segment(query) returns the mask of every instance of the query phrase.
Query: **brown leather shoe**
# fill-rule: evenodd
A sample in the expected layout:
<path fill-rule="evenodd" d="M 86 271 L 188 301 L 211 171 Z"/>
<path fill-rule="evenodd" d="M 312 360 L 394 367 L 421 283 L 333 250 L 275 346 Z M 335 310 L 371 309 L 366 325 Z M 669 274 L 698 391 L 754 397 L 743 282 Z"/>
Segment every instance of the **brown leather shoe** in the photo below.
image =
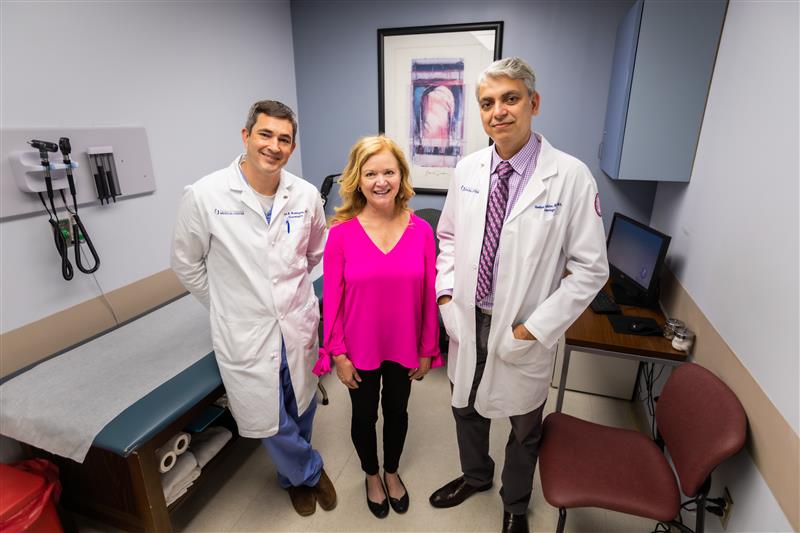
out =
<path fill-rule="evenodd" d="M 312 489 L 321 508 L 326 511 L 329 511 L 335 508 L 337 504 L 337 495 L 333 484 L 323 468 L 318 482 Z"/>
<path fill-rule="evenodd" d="M 296 512 L 301 516 L 308 516 L 313 514 L 316 509 L 316 497 L 313 488 L 301 484 L 301 486 L 292 486 L 287 489 L 293 506 Z"/>

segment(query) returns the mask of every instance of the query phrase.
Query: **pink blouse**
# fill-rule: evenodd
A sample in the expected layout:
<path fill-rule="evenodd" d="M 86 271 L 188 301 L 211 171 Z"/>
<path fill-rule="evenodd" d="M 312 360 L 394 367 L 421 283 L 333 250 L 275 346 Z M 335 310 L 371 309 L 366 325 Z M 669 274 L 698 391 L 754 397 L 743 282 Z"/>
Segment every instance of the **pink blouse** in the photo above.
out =
<path fill-rule="evenodd" d="M 330 356 L 346 354 L 358 370 L 375 370 L 385 361 L 392 361 L 410 369 L 419 367 L 419 357 L 433 357 L 431 368 L 443 365 L 439 349 L 439 326 L 435 290 L 435 243 L 432 229 L 426 221 L 412 214 L 408 226 L 393 249 L 385 254 L 374 244 L 357 218 L 337 224 L 330 229 L 324 253 L 323 300 L 324 347 L 320 349 L 320 358 L 313 371 L 318 376 L 331 370 Z"/>

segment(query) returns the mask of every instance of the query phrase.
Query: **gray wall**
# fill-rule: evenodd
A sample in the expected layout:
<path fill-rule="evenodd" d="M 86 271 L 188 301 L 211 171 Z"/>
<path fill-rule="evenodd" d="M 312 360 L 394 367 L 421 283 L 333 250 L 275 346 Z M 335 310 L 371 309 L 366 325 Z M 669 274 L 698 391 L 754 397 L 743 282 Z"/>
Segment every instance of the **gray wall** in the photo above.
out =
<path fill-rule="evenodd" d="M 110 205 L 81 207 L 81 216 L 102 259 L 96 280 L 108 292 L 168 268 L 171 233 L 182 187 L 229 163 L 242 149 L 240 134 L 250 103 L 269 96 L 297 107 L 289 1 L 274 2 L 158 2 L 4 2 L 0 3 L 2 69 L 0 114 L 3 127 L 129 125 L 146 127 L 156 183 L 156 193 Z M 2 288 L 1 331 L 6 332 L 99 295 L 92 277 L 78 272 L 70 283 L 63 280 L 46 215 L 0 222 L 2 253 L 0 284 Z M 300 172 L 300 152 L 296 151 L 287 169 Z M 7 147 L 2 146 L 0 156 L 7 157 Z M 58 76 L 57 68 L 64 69 L 66 76 Z"/>
<path fill-rule="evenodd" d="M 659 183 L 650 224 L 673 236 L 667 263 L 685 289 L 793 429 L 800 433 L 800 367 L 797 326 L 800 321 L 798 266 L 800 259 L 800 216 L 798 212 L 799 181 L 800 109 L 798 98 L 800 74 L 800 39 L 797 23 L 800 11 L 798 2 L 735 2 L 729 4 L 690 183 L 686 184 Z M 727 532 L 792 531 L 792 527 L 747 453 L 742 453 L 715 471 L 711 493 L 718 494 L 723 486 L 729 487 L 735 504 Z M 707 531 L 723 531 L 718 521 L 709 516 Z"/>
<path fill-rule="evenodd" d="M 360 136 L 377 133 L 378 127 L 377 28 L 384 28 L 504 20 L 503 56 L 518 55 L 529 61 L 537 73 L 537 87 L 542 97 L 542 113 L 534 119 L 534 128 L 542 133 L 557 147 L 579 158 L 588 164 L 598 181 L 606 225 L 610 222 L 613 211 L 618 210 L 643 221 L 649 220 L 656 184 L 641 182 L 618 183 L 606 177 L 599 168 L 598 147 L 602 136 L 616 28 L 633 1 L 572 1 L 486 2 L 452 1 L 447 2 L 391 1 L 372 2 L 323 0 L 293 0 L 291 5 L 300 119 L 304 142 L 304 175 L 310 181 L 319 183 L 324 175 L 342 170 L 350 146 Z M 442 207 L 444 196 L 418 196 L 413 202 L 413 207 Z"/>
<path fill-rule="evenodd" d="M 690 184 L 659 184 L 651 222 L 656 227 L 673 236 L 667 261 L 677 278 L 796 432 L 800 432 L 800 398 L 798 394 L 799 367 L 797 326 L 800 321 L 798 271 L 800 227 L 798 204 L 800 166 L 798 162 L 799 131 L 798 74 L 800 64 L 797 23 L 800 10 L 797 2 L 733 2 L 729 6 Z M 741 109 L 741 101 L 758 102 L 758 112 L 747 112 Z"/>

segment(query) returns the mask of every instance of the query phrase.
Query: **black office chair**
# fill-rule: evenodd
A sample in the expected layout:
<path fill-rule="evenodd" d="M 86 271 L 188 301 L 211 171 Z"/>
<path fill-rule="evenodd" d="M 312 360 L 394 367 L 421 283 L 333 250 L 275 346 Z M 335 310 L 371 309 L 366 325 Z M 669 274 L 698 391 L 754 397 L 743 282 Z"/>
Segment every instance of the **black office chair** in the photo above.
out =
<path fill-rule="evenodd" d="M 439 240 L 436 232 L 441 214 L 441 210 L 432 208 L 424 208 L 415 211 L 415 214 L 430 224 L 434 232 L 434 235 L 436 247 L 436 251 L 437 257 L 439 252 Z"/>
<path fill-rule="evenodd" d="M 340 178 L 341 173 L 327 175 L 320 186 L 320 194 L 326 215 L 327 215 L 328 211 L 327 207 L 328 203 L 328 197 L 335 183 L 338 187 L 339 182 L 336 178 Z"/>
<path fill-rule="evenodd" d="M 324 334 L 322 316 L 322 301 L 323 279 L 322 276 L 313 282 L 314 291 L 318 299 L 319 305 L 320 318 L 318 326 L 318 333 L 319 345 L 322 346 Z M 321 403 L 324 405 L 328 405 L 329 401 L 326 389 L 319 380 L 318 383 L 318 389 L 322 396 Z"/>
<path fill-rule="evenodd" d="M 436 254 L 438 257 L 439 251 L 439 240 L 436 232 L 441 214 L 441 210 L 432 208 L 424 208 L 415 211 L 415 214 L 430 224 L 434 232 L 434 236 L 436 247 Z M 449 343 L 449 338 L 444 326 L 441 316 L 439 316 L 440 332 L 440 352 L 445 355 L 448 351 Z"/>
<path fill-rule="evenodd" d="M 325 212 L 327 216 L 328 197 L 334 184 L 338 184 L 337 178 L 342 175 L 340 173 L 328 175 L 324 178 L 320 188 L 320 194 Z M 322 347 L 324 331 L 322 316 L 323 307 L 322 304 L 322 298 L 323 278 L 321 277 L 314 281 L 314 290 L 319 302 L 320 318 L 318 329 L 319 343 Z M 319 380 L 318 388 L 322 396 L 321 402 L 324 406 L 329 404 L 329 399 L 325 388 Z"/>

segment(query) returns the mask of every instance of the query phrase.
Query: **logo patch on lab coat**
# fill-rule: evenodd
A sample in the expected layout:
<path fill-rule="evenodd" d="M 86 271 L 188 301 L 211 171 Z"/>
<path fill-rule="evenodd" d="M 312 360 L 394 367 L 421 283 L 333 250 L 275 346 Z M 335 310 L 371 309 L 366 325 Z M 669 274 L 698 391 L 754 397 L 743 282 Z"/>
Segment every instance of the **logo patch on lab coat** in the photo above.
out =
<path fill-rule="evenodd" d="M 594 207 L 596 212 L 598 216 L 602 216 L 601 206 L 600 202 L 599 193 L 596 193 L 596 195 L 594 201 Z"/>
<path fill-rule="evenodd" d="M 245 214 L 244 210 L 227 209 L 223 209 L 215 208 L 214 210 L 214 214 L 217 215 L 243 215 Z"/>

